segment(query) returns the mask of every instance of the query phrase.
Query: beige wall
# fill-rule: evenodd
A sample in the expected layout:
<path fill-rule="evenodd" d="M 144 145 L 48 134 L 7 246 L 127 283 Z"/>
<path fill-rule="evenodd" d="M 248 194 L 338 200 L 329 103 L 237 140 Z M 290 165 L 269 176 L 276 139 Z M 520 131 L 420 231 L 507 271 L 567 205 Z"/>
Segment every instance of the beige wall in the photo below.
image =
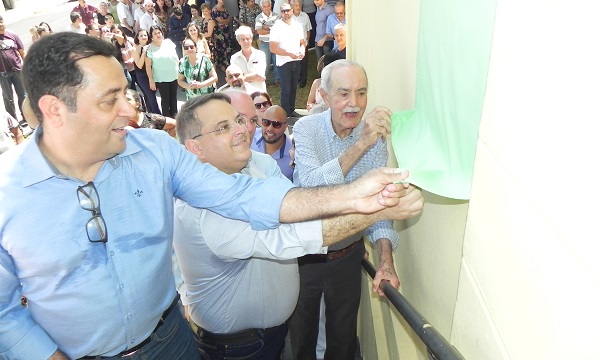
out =
<path fill-rule="evenodd" d="M 600 236 L 594 226 L 598 221 L 598 205 L 600 201 L 598 159 L 600 155 L 600 127 L 597 113 L 600 96 L 600 54 L 598 44 L 600 4 L 596 1 L 518 1 L 498 0 L 489 74 L 470 204 L 425 193 L 426 207 L 419 219 L 397 224 L 403 240 L 395 255 L 396 267 L 401 278 L 402 292 L 439 331 L 445 336 L 469 359 L 600 359 L 596 324 L 600 322 Z M 366 66 L 370 81 L 369 106 L 385 105 L 395 110 L 413 107 L 416 44 L 419 12 L 418 2 L 384 0 L 367 3 L 349 0 L 349 57 Z M 385 301 L 370 294 L 369 282 L 365 275 L 359 329 L 364 359 L 427 359 L 421 344 Z"/>

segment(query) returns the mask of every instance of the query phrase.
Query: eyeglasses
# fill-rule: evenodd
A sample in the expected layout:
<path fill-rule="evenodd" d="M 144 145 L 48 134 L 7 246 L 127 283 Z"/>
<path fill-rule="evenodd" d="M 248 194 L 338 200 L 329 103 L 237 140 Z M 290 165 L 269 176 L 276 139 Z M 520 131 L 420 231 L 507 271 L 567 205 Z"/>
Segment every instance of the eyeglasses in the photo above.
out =
<path fill-rule="evenodd" d="M 262 120 L 262 124 L 264 127 L 268 127 L 272 124 L 273 128 L 278 129 L 282 127 L 282 125 L 288 123 L 286 122 L 282 122 L 273 120 L 263 119 Z"/>
<path fill-rule="evenodd" d="M 220 135 L 230 132 L 236 124 L 239 125 L 246 126 L 247 120 L 246 116 L 242 114 L 238 114 L 238 116 L 234 119 L 233 123 L 230 121 L 214 130 L 201 134 L 192 137 L 192 139 L 195 139 L 201 136 L 203 136 L 212 133 L 217 133 Z"/>
<path fill-rule="evenodd" d="M 83 209 L 92 212 L 92 217 L 86 222 L 86 230 L 89 241 L 93 243 L 99 242 L 106 243 L 108 239 L 107 236 L 107 230 L 105 221 L 100 210 L 100 199 L 96 188 L 93 182 L 88 182 L 88 183 L 77 188 L 77 194 L 80 205 Z"/>
<path fill-rule="evenodd" d="M 193 45 L 185 45 L 183 46 L 184 50 L 188 50 L 195 49 L 195 46 Z"/>
<path fill-rule="evenodd" d="M 262 107 L 266 109 L 267 108 L 271 106 L 271 103 L 269 101 L 265 101 L 261 103 L 255 103 L 254 105 L 257 110 L 258 110 Z"/>
<path fill-rule="evenodd" d="M 291 9 L 281 9 L 281 10 L 282 13 L 286 13 L 291 11 Z"/>

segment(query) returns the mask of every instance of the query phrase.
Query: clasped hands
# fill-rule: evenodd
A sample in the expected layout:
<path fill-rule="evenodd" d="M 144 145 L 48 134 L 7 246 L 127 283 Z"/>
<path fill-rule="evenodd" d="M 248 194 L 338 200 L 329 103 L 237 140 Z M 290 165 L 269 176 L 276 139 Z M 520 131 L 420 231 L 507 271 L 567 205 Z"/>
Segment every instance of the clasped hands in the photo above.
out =
<path fill-rule="evenodd" d="M 398 220 L 410 218 L 421 212 L 424 202 L 421 191 L 413 185 L 403 182 L 407 179 L 409 174 L 407 170 L 401 171 L 394 168 L 380 168 L 369 172 L 350 184 L 349 195 L 353 197 L 355 212 L 366 214 L 378 213 L 378 216 L 382 219 Z"/>

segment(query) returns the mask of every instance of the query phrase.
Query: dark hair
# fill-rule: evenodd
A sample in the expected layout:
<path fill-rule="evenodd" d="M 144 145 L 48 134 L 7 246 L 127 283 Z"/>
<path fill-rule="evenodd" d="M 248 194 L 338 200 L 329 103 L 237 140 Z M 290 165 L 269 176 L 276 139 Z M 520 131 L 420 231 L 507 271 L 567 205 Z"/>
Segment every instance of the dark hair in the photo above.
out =
<path fill-rule="evenodd" d="M 191 10 L 192 9 L 196 9 L 199 13 L 200 11 L 200 7 L 199 9 L 198 5 L 194 4 L 191 4 L 190 7 L 190 12 Z"/>
<path fill-rule="evenodd" d="M 81 15 L 80 14 L 76 12 L 72 12 L 71 14 L 70 12 L 70 17 L 71 23 L 74 23 L 77 19 L 81 18 Z"/>
<path fill-rule="evenodd" d="M 185 102 L 176 116 L 176 130 L 178 139 L 181 144 L 184 144 L 186 140 L 191 138 L 201 131 L 202 127 L 201 119 L 197 115 L 195 110 L 199 107 L 203 106 L 209 102 L 215 100 L 224 101 L 231 104 L 231 100 L 229 96 L 223 93 L 215 92 L 191 98 Z"/>
<path fill-rule="evenodd" d="M 185 37 L 189 39 L 190 39 L 189 33 L 188 31 L 191 26 L 195 26 L 197 30 L 198 38 L 199 39 L 201 40 L 204 39 L 201 29 L 195 21 L 191 21 L 185 28 Z"/>
<path fill-rule="evenodd" d="M 106 18 L 110 18 L 109 17 L 113 19 L 114 22 L 114 16 L 110 13 L 106 13 L 108 14 L 104 15 L 105 19 L 106 22 Z"/>
<path fill-rule="evenodd" d="M 142 28 L 136 32 L 134 39 L 134 43 L 137 45 L 141 44 L 140 43 L 139 38 L 139 34 L 142 32 L 146 32 L 147 34 L 148 35 L 148 31 L 146 29 Z M 150 41 L 150 37 L 148 36 L 148 44 Z"/>
<path fill-rule="evenodd" d="M 45 95 L 53 95 L 63 101 L 71 112 L 77 111 L 77 90 L 86 85 L 84 74 L 77 61 L 95 56 L 113 57 L 114 53 L 114 45 L 86 35 L 69 32 L 59 32 L 41 38 L 31 45 L 23 64 L 22 77 L 27 95 L 30 99 L 32 109 L 39 121 L 43 122 L 43 115 L 38 104 L 41 97 Z"/>
<path fill-rule="evenodd" d="M 155 11 L 157 12 L 161 12 L 163 11 L 168 13 L 169 11 L 169 9 L 165 1 L 163 5 L 163 9 L 162 10 L 156 1 L 157 0 L 154 0 L 155 6 Z"/>
<path fill-rule="evenodd" d="M 164 37 L 164 33 L 161 27 L 156 25 L 152 25 L 154 26 L 151 26 L 149 31 L 149 35 L 150 43 L 153 39 L 153 34 L 155 30 L 160 30 Z"/>
<path fill-rule="evenodd" d="M 321 73 L 324 67 L 337 60 L 342 59 L 342 58 L 339 53 L 335 52 L 330 52 L 330 53 L 323 55 L 318 61 L 317 66 L 317 70 L 320 74 Z"/>
<path fill-rule="evenodd" d="M 148 111 L 146 109 L 145 102 L 143 98 L 138 91 L 132 89 L 128 89 L 126 92 L 126 98 L 130 98 L 139 104 L 136 110 L 140 112 L 144 112 Z"/>
<path fill-rule="evenodd" d="M 85 29 L 85 33 L 89 35 L 90 32 L 94 26 L 98 26 L 98 30 L 100 30 L 100 29 L 98 24 L 92 24 L 94 23 L 87 25 Z"/>
<path fill-rule="evenodd" d="M 253 101 L 256 97 L 261 96 L 265 97 L 271 106 L 273 105 L 272 99 L 271 98 L 267 92 L 262 92 L 258 91 L 253 93 L 252 92 L 251 97 Z"/>
<path fill-rule="evenodd" d="M 44 26 L 48 28 L 48 32 L 50 33 L 54 33 L 53 32 L 50 26 L 47 22 L 42 22 L 44 21 L 40 22 L 39 27 Z"/>

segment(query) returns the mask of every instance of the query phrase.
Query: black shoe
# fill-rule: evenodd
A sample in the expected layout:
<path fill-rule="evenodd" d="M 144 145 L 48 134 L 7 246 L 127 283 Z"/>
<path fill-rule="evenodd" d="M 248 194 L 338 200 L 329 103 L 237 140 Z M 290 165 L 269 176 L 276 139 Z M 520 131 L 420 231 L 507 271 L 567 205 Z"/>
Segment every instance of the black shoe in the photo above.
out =
<path fill-rule="evenodd" d="M 299 84 L 300 89 L 301 88 L 304 88 L 306 86 L 305 82 L 304 84 Z"/>

